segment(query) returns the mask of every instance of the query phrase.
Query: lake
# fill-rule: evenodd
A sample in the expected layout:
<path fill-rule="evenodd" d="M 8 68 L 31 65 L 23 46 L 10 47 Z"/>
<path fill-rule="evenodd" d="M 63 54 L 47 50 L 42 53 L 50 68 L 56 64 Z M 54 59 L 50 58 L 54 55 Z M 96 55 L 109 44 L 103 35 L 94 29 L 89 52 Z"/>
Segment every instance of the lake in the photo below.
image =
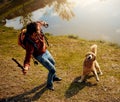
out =
<path fill-rule="evenodd" d="M 41 8 L 35 10 L 30 13 L 31 19 L 33 21 L 42 20 L 46 20 L 44 21 L 48 22 L 49 26 L 48 28 L 43 28 L 44 32 L 46 32 L 50 33 L 54 35 L 66 35 L 70 34 L 79 36 L 81 38 L 91 40 L 102 40 L 111 42 L 116 43 L 120 45 L 120 0 L 67 0 L 67 2 L 64 2 L 60 3 L 53 0 L 55 2 L 47 4 Z M 22 25 L 24 24 L 20 23 L 21 16 L 19 16 L 12 19 L 6 19 L 6 23 L 5 26 L 9 27 L 13 27 L 16 29 L 20 29 L 24 26 Z"/>

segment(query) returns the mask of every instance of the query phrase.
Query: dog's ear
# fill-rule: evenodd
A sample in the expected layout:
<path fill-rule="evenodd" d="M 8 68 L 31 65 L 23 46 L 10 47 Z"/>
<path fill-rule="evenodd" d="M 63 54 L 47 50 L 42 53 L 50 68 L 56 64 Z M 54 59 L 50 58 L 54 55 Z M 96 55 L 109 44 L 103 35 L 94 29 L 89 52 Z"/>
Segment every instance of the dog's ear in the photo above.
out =
<path fill-rule="evenodd" d="M 95 61 L 96 59 L 96 55 L 94 54 L 92 54 L 92 60 Z"/>

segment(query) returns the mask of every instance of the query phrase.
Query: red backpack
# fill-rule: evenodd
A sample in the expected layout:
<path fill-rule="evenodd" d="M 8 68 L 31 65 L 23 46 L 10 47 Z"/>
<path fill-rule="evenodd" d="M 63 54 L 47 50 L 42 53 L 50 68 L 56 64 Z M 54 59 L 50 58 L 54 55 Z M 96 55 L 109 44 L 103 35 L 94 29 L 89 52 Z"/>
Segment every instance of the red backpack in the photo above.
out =
<path fill-rule="evenodd" d="M 26 33 L 27 29 L 22 29 L 19 35 L 18 36 L 18 45 L 20 45 L 24 50 L 25 48 L 26 41 L 32 44 L 33 44 L 34 48 L 38 49 L 37 48 L 37 47 L 35 43 L 30 39 L 27 37 L 26 36 L 27 34 Z M 44 21 L 37 21 L 36 23 L 40 24 L 41 28 L 43 25 L 46 29 L 48 26 L 48 24 Z M 48 40 L 44 33 L 41 31 L 43 30 L 39 31 L 42 33 L 40 34 L 43 34 L 46 42 L 49 47 L 49 44 L 47 40 Z"/>
<path fill-rule="evenodd" d="M 18 45 L 20 45 L 24 50 L 25 48 L 25 39 L 26 29 L 23 29 L 18 36 Z"/>

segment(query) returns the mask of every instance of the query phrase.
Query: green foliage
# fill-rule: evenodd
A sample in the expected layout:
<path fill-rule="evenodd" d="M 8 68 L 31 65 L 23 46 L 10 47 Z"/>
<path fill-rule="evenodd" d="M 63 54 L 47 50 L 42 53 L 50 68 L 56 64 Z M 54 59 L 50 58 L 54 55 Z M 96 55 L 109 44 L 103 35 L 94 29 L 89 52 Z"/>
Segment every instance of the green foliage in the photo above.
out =
<path fill-rule="evenodd" d="M 68 38 L 77 39 L 79 38 L 77 35 L 73 34 L 69 35 L 68 34 Z"/>
<path fill-rule="evenodd" d="M 46 36 L 52 36 L 54 34 L 49 33 L 45 33 Z"/>
<path fill-rule="evenodd" d="M 120 45 L 113 43 L 109 43 L 109 45 L 116 48 L 120 48 Z"/>

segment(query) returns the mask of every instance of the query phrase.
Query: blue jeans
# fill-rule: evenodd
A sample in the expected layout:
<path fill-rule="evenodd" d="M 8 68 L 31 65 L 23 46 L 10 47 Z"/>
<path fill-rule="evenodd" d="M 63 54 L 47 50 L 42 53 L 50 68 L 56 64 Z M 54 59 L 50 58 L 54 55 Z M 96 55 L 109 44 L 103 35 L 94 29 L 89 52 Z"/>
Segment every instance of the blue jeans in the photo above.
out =
<path fill-rule="evenodd" d="M 34 58 L 36 59 L 46 68 L 48 69 L 49 73 L 48 72 L 47 84 L 49 85 L 53 85 L 53 78 L 57 76 L 55 74 L 56 70 L 55 65 L 55 61 L 52 56 L 48 50 L 45 50 L 47 51 L 43 54 L 36 57 Z"/>

